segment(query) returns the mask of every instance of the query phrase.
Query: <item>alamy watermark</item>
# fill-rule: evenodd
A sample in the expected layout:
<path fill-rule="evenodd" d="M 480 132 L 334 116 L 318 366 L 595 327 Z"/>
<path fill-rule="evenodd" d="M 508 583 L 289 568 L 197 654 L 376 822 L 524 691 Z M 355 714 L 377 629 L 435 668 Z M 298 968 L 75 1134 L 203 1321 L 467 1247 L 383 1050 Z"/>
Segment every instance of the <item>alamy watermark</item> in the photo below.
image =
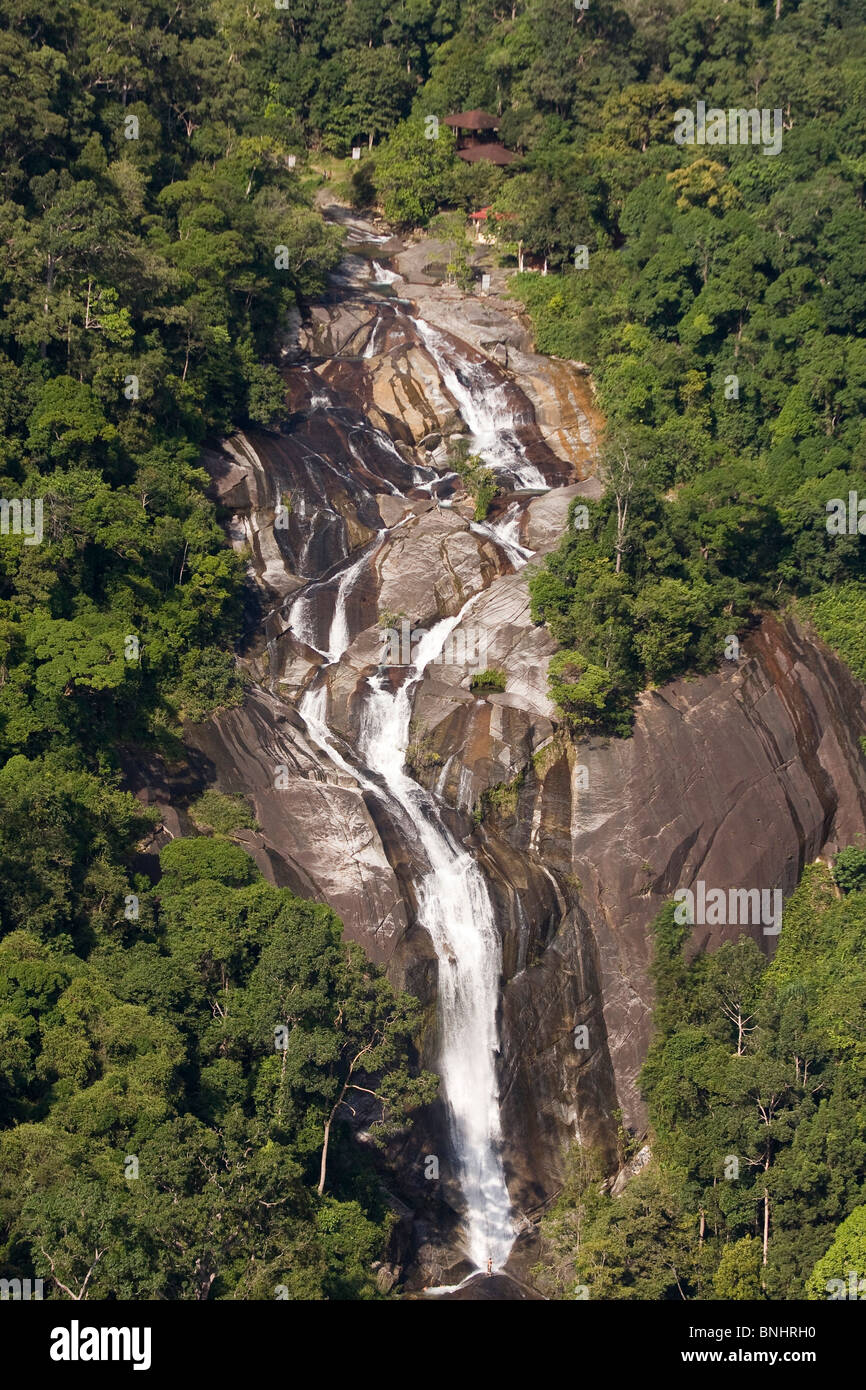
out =
<path fill-rule="evenodd" d="M 860 499 L 856 491 L 849 491 L 847 502 L 841 498 L 830 499 L 826 505 L 827 515 L 826 526 L 828 534 L 833 535 L 847 534 L 851 535 L 862 534 L 866 535 L 866 498 Z"/>
<path fill-rule="evenodd" d="M 866 1300 L 866 1278 L 860 1277 L 857 1271 L 851 1270 L 848 1273 L 847 1283 L 843 1278 L 831 1278 L 826 1282 L 825 1287 L 830 1300 Z"/>
<path fill-rule="evenodd" d="M 675 126 L 673 139 L 678 145 L 763 145 L 764 156 L 776 156 L 781 152 L 783 132 L 783 109 L 732 108 L 726 111 L 718 108 L 707 109 L 705 101 L 698 101 L 695 111 L 682 107 L 674 113 Z"/>
<path fill-rule="evenodd" d="M 24 535 L 24 545 L 39 545 L 43 538 L 43 499 L 18 498 L 12 499 L 0 498 L 0 535 Z"/>
<path fill-rule="evenodd" d="M 763 935 L 774 936 L 781 932 L 783 904 L 781 889 L 732 888 L 727 891 L 719 888 L 708 888 L 704 880 L 699 880 L 695 889 L 678 889 L 673 896 L 677 906 L 674 913 L 675 921 L 679 924 L 719 926 L 726 925 L 763 925 Z"/>
<path fill-rule="evenodd" d="M 82 1326 L 77 1319 L 72 1319 L 69 1327 L 59 1326 L 52 1329 L 49 1355 L 52 1361 L 59 1362 L 80 1361 L 131 1362 L 133 1371 L 148 1370 L 151 1365 L 152 1329 L 148 1327 L 104 1327 Z"/>
<path fill-rule="evenodd" d="M 44 1280 L 40 1278 L 11 1279 L 1 1278 L 0 1283 L 0 1301 L 28 1301 L 32 1300 L 41 1301 L 44 1297 Z"/>

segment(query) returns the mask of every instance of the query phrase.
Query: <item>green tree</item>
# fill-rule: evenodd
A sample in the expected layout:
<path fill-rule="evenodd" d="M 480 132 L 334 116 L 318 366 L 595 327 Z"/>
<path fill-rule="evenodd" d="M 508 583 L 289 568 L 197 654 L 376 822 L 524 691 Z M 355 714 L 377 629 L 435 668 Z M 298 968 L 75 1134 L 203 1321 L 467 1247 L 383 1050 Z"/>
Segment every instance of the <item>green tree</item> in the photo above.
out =
<path fill-rule="evenodd" d="M 834 880 L 843 893 L 866 890 L 866 850 L 852 845 L 841 850 L 836 857 L 833 869 Z"/>
<path fill-rule="evenodd" d="M 866 1206 L 859 1206 L 840 1224 L 827 1251 L 816 1263 L 807 1283 L 807 1299 L 818 1300 L 832 1297 L 843 1298 L 862 1298 L 862 1291 L 866 1286 L 866 1239 Z"/>
<path fill-rule="evenodd" d="M 761 1265 L 762 1261 L 760 1241 L 753 1237 L 746 1237 L 724 1247 L 718 1267 L 713 1277 L 713 1292 L 717 1298 L 727 1301 L 757 1300 L 762 1297 L 761 1280 Z"/>
<path fill-rule="evenodd" d="M 420 118 L 412 118 L 397 128 L 377 156 L 374 174 L 374 181 L 386 219 L 399 227 L 425 226 L 438 207 L 449 199 L 455 155 L 453 137 L 448 127 L 440 126 L 437 139 L 425 139 L 425 127 Z"/>

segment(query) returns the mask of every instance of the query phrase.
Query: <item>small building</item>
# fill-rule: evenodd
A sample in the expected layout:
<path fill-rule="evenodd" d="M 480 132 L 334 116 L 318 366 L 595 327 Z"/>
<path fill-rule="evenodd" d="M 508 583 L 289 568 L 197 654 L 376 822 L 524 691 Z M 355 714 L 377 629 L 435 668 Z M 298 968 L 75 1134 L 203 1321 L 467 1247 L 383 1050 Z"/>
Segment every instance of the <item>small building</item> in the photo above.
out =
<path fill-rule="evenodd" d="M 456 151 L 461 159 L 468 163 L 483 161 L 505 166 L 510 164 L 518 157 L 494 139 L 500 123 L 498 118 L 480 109 L 466 112 L 455 113 L 444 118 L 444 123 L 455 131 Z"/>
<path fill-rule="evenodd" d="M 497 241 L 492 224 L 517 220 L 515 214 L 494 211 L 488 206 L 470 214 L 469 218 L 473 239 L 480 244 L 493 244 Z"/>
<path fill-rule="evenodd" d="M 470 229 L 474 240 L 480 244 L 495 244 L 497 239 L 493 229 L 492 223 L 515 222 L 519 219 L 515 213 L 498 212 L 487 206 L 469 215 Z M 545 277 L 548 273 L 547 257 L 524 252 L 522 239 L 517 241 L 518 268 L 520 272 L 539 272 Z"/>

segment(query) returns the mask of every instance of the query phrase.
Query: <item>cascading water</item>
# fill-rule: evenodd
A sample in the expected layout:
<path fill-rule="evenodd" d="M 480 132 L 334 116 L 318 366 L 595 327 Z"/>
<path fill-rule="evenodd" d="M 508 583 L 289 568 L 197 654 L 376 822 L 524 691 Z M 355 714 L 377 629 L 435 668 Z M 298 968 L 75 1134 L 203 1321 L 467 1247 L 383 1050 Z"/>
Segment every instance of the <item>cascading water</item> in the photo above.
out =
<path fill-rule="evenodd" d="M 527 457 L 515 433 L 516 422 L 513 410 L 506 398 L 506 389 L 483 364 L 460 361 L 458 370 L 452 358 L 453 352 L 445 338 L 425 320 L 418 318 L 412 320 L 424 345 L 436 364 L 444 383 L 458 404 L 462 418 L 471 432 L 473 452 L 479 454 L 487 465 L 497 471 L 508 471 L 521 488 L 547 490 L 548 484 L 543 474 Z"/>
<path fill-rule="evenodd" d="M 375 356 L 378 350 L 378 340 L 382 333 L 382 321 L 377 318 L 374 323 L 368 342 L 363 353 L 363 359 L 369 359 Z"/>
<path fill-rule="evenodd" d="M 314 593 L 319 586 L 311 585 L 294 600 L 289 615 L 287 628 L 297 640 L 323 656 L 327 655 L 317 646 L 317 635 L 315 623 Z"/>
<path fill-rule="evenodd" d="M 516 569 L 520 569 L 536 553 L 520 542 L 521 503 L 512 503 L 498 520 L 493 522 L 470 522 L 470 528 L 473 532 L 490 538 L 503 549 Z"/>
<path fill-rule="evenodd" d="M 480 867 L 444 824 L 435 796 L 412 779 L 405 769 L 414 690 L 475 598 L 455 616 L 437 622 L 414 647 L 414 663 L 396 690 L 383 672 L 368 678 L 356 753 L 335 737 L 328 725 L 328 684 L 321 678 L 304 693 L 298 707 L 311 739 L 339 771 L 385 804 L 393 821 L 403 827 L 421 866 L 416 886 L 418 920 L 430 935 L 438 960 L 439 1071 L 442 1078 L 458 1179 L 465 1203 L 461 1243 L 474 1268 L 504 1266 L 516 1236 L 501 1156 L 502 1139 L 496 1062 L 498 1054 L 497 1012 L 501 970 L 501 945 L 489 891 Z M 505 387 L 486 366 L 455 359 L 453 347 L 425 321 L 413 318 L 414 327 L 455 401 L 483 461 L 528 489 L 547 489 L 545 478 L 527 456 L 516 433 L 518 424 Z M 350 644 L 346 602 L 360 571 L 387 533 L 381 531 L 375 543 L 341 572 L 324 656 L 330 666 L 340 660 Z M 513 503 L 496 522 L 473 524 L 472 529 L 499 544 L 516 570 L 534 553 L 520 542 L 521 503 Z M 310 645 L 316 645 L 312 586 L 294 604 L 289 618 L 293 631 Z M 383 338 L 378 321 L 363 355 L 373 356 Z M 406 466 L 391 440 L 385 436 L 378 442 Z M 348 447 L 357 465 L 363 464 L 350 434 Z"/>
<path fill-rule="evenodd" d="M 443 1083 L 459 1179 L 465 1202 L 464 1249 L 475 1268 L 504 1266 L 516 1235 L 500 1153 L 501 1133 L 496 1066 L 498 1041 L 496 1017 L 501 965 L 501 947 L 487 885 L 473 857 L 457 843 L 444 824 L 433 796 L 407 775 L 404 766 L 412 710 L 411 693 L 427 666 L 440 654 L 449 635 L 457 627 L 474 598 L 456 616 L 440 621 L 421 638 L 405 682 L 395 691 L 381 674 L 368 679 L 370 694 L 364 706 L 358 751 L 365 766 L 381 780 L 375 782 L 341 756 L 327 725 L 327 685 L 306 692 L 298 708 L 312 739 L 342 772 L 351 774 L 366 790 L 385 800 L 399 822 L 413 828 L 428 866 L 418 885 L 418 920 L 429 932 L 438 960 L 438 996 L 440 1039 L 438 1065 Z"/>
<path fill-rule="evenodd" d="M 327 582 L 308 585 L 293 601 L 289 615 L 288 628 L 296 638 L 326 658 L 329 665 L 338 662 L 350 644 L 351 639 L 348 626 L 347 605 L 348 597 L 360 574 L 387 534 L 385 529 L 378 532 L 374 542 L 364 548 L 360 555 L 339 573 L 335 603 L 328 636 L 328 648 L 324 650 L 318 646 L 315 619 L 316 592 L 326 587 Z"/>
<path fill-rule="evenodd" d="M 359 575 L 387 533 L 383 529 L 378 534 L 372 548 L 364 550 L 361 556 L 341 573 L 334 612 L 329 632 L 327 660 L 331 663 L 338 662 L 350 644 L 350 636 L 347 617 L 347 599 Z"/>
<path fill-rule="evenodd" d="M 429 933 L 438 959 L 438 996 L 440 1039 L 438 1065 L 443 1081 L 461 1187 L 466 1202 L 464 1247 L 471 1262 L 481 1269 L 490 1257 L 496 1269 L 505 1263 L 515 1238 L 509 1198 L 500 1155 L 501 1133 L 496 1066 L 498 1047 L 496 1015 L 500 978 L 501 948 L 488 889 L 478 866 L 445 828 L 433 798 L 403 771 L 411 716 L 410 692 L 463 615 L 441 621 L 422 638 L 406 682 L 393 692 L 382 675 L 369 678 L 370 695 L 364 707 L 359 747 L 367 767 L 378 773 L 392 796 L 416 828 L 429 868 L 418 886 L 418 918 Z"/>
<path fill-rule="evenodd" d="M 373 259 L 371 276 L 375 283 L 393 285 L 396 281 L 404 279 L 401 275 L 384 267 L 377 261 Z"/>

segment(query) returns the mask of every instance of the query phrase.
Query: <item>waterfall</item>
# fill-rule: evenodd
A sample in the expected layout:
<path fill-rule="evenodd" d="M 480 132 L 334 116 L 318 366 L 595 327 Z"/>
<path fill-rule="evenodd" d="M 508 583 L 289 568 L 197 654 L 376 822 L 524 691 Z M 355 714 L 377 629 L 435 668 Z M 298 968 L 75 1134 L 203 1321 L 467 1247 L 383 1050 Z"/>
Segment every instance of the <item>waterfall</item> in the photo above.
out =
<path fill-rule="evenodd" d="M 317 644 L 317 636 L 313 595 L 320 586 L 310 585 L 292 603 L 288 618 L 287 628 L 297 640 L 322 655 L 326 655 Z"/>
<path fill-rule="evenodd" d="M 337 748 L 327 722 L 327 685 L 306 691 L 298 707 L 312 739 L 341 772 L 350 774 L 365 790 L 386 801 L 401 823 L 413 829 L 428 865 L 418 886 L 418 919 L 430 935 L 438 959 L 439 1069 L 442 1078 L 459 1180 L 466 1204 L 464 1238 L 465 1253 L 476 1268 L 484 1268 L 489 1257 L 496 1269 L 503 1267 L 516 1237 L 500 1153 L 501 1133 L 496 1065 L 498 1042 L 496 1015 L 501 971 L 501 948 L 489 892 L 476 862 L 445 827 L 433 797 L 403 771 L 411 716 L 411 691 L 475 598 L 458 615 L 440 621 L 419 641 L 415 663 L 402 687 L 392 692 L 383 676 L 369 677 L 370 694 L 363 711 L 358 751 L 366 767 L 381 779 L 381 785 L 350 765 Z"/>
<path fill-rule="evenodd" d="M 384 267 L 378 261 L 372 260 L 372 277 L 375 283 L 384 284 L 392 284 L 404 278 L 400 275 Z"/>
<path fill-rule="evenodd" d="M 496 522 L 470 522 L 470 531 L 490 538 L 504 550 L 516 570 L 521 568 L 536 552 L 520 543 L 520 525 L 522 513 L 521 503 L 517 502 L 511 504 Z"/>
<path fill-rule="evenodd" d="M 509 472 L 522 488 L 547 490 L 548 484 L 542 473 L 527 457 L 515 433 L 518 422 L 508 401 L 506 384 L 497 380 L 486 364 L 459 361 L 459 369 L 452 359 L 453 350 L 442 335 L 422 318 L 412 320 L 425 346 L 436 364 L 444 383 L 458 404 L 460 413 L 472 436 L 472 451 L 480 455 L 486 464 L 495 470 Z"/>
<path fill-rule="evenodd" d="M 328 662 L 333 663 L 338 662 L 351 643 L 347 617 L 347 603 L 348 597 L 360 573 L 387 533 L 384 529 L 379 531 L 372 548 L 366 548 L 360 556 L 340 574 L 335 607 L 328 638 Z"/>
<path fill-rule="evenodd" d="M 367 770 L 378 775 L 378 782 L 350 764 L 339 750 L 327 722 L 328 687 L 325 682 L 306 691 L 298 707 L 311 738 L 337 768 L 387 804 L 419 844 L 428 865 L 418 885 L 418 920 L 429 932 L 438 960 L 439 1069 L 443 1085 L 459 1181 L 465 1201 L 464 1249 L 475 1268 L 485 1268 L 489 1257 L 497 1270 L 505 1264 L 515 1237 L 510 1202 L 500 1155 L 501 1133 L 496 1064 L 499 1049 L 496 1018 L 501 966 L 501 948 L 489 892 L 476 862 L 446 828 L 433 797 L 404 772 L 412 709 L 411 693 L 477 595 L 455 616 L 439 621 L 421 640 L 405 682 L 394 692 L 381 674 L 368 679 L 370 693 L 363 710 L 358 752 Z M 328 645 L 335 642 L 333 621 Z"/>
<path fill-rule="evenodd" d="M 376 345 L 382 330 L 383 322 L 381 318 L 376 318 L 367 344 L 362 355 L 364 359 L 369 359 L 376 355 L 377 350 Z"/>
<path fill-rule="evenodd" d="M 418 920 L 430 935 L 438 961 L 439 1070 L 442 1080 L 459 1182 L 466 1205 L 463 1242 L 466 1255 L 476 1268 L 485 1268 L 489 1257 L 497 1270 L 505 1264 L 516 1236 L 500 1153 L 502 1139 L 496 1066 L 498 1052 L 497 1009 L 500 988 L 501 946 L 488 888 L 477 863 L 446 828 L 434 797 L 411 778 L 404 769 L 412 710 L 411 695 L 428 665 L 440 655 L 447 639 L 479 596 L 475 594 L 458 614 L 437 622 L 418 642 L 414 662 L 401 686 L 393 691 L 385 675 L 370 676 L 357 747 L 362 767 L 352 766 L 337 746 L 327 722 L 328 688 L 325 681 L 306 691 L 297 707 L 312 740 L 338 769 L 385 803 L 422 853 L 427 866 L 418 884 Z M 350 644 L 346 603 L 359 574 L 388 533 L 384 529 L 364 552 L 340 573 L 325 655 L 330 665 L 339 661 Z M 532 553 L 518 541 L 520 504 L 514 504 L 496 524 L 473 527 L 502 546 L 518 569 Z M 292 630 L 314 648 L 313 585 L 294 601 L 289 619 Z"/>
<path fill-rule="evenodd" d="M 373 473 L 358 450 L 353 437 L 363 427 L 357 426 L 349 430 L 346 441 L 351 456 L 358 465 L 361 475 L 367 477 L 379 487 L 385 487 L 393 495 L 403 498 L 404 495 L 399 488 L 382 475 Z M 364 433 L 374 438 L 381 449 L 395 459 L 402 473 L 406 473 L 408 466 L 402 456 L 385 433 L 368 425 L 364 429 Z"/>
<path fill-rule="evenodd" d="M 328 678 L 318 674 L 297 704 L 309 738 L 337 770 L 383 806 L 413 854 L 418 922 L 428 933 L 438 960 L 438 1045 L 435 1066 L 440 1073 L 455 1169 L 464 1203 L 459 1241 L 474 1269 L 503 1268 L 517 1237 L 502 1159 L 502 1137 L 497 1070 L 499 1051 L 497 1017 L 502 971 L 501 944 L 488 885 L 476 861 L 447 826 L 436 798 L 405 771 L 413 695 L 428 665 L 439 658 L 448 639 L 480 595 L 475 595 L 456 615 L 436 622 L 413 648 L 414 665 L 402 671 L 380 671 L 366 680 L 356 749 L 330 729 Z M 543 474 L 529 461 L 516 433 L 519 424 L 505 384 L 488 365 L 465 363 L 446 339 L 422 319 L 411 322 L 459 408 L 476 450 L 486 463 L 526 489 L 548 489 Z M 288 626 L 333 667 L 349 649 L 348 599 L 361 572 L 389 533 L 409 519 L 384 530 L 337 574 L 309 586 L 292 601 Z M 517 501 L 495 521 L 473 524 L 470 529 L 499 546 L 518 570 L 534 552 L 520 542 L 521 503 Z M 366 431 L 417 485 L 429 490 L 442 480 L 438 470 L 411 468 L 387 435 L 368 424 Z M 324 617 L 316 623 L 315 592 L 336 585 L 334 606 L 326 636 Z M 371 476 L 352 429 L 347 436 L 348 451 L 358 475 Z M 372 356 L 384 341 L 381 318 L 370 335 L 364 356 Z M 381 486 L 400 496 L 400 489 L 383 478 Z"/>
<path fill-rule="evenodd" d="M 327 651 L 318 646 L 315 616 L 315 596 L 317 592 L 331 584 L 333 580 L 310 584 L 293 600 L 288 619 L 288 628 L 296 638 L 326 658 L 329 665 L 339 661 L 351 643 L 351 635 L 348 628 L 347 605 L 348 597 L 359 575 L 388 533 L 386 529 L 381 529 L 371 544 L 364 548 L 357 558 L 345 567 L 338 575 L 334 609 L 329 629 Z"/>
<path fill-rule="evenodd" d="M 497 1269 L 505 1263 L 515 1237 L 500 1152 L 501 1133 L 496 1066 L 498 1043 L 496 1016 L 501 966 L 501 948 L 487 885 L 475 861 L 446 829 L 433 798 L 403 771 L 411 716 L 411 690 L 462 618 L 462 613 L 439 622 L 421 638 L 407 681 L 393 692 L 382 674 L 369 678 L 370 694 L 364 708 L 358 748 L 367 767 L 379 774 L 391 795 L 414 826 L 429 867 L 418 885 L 418 918 L 429 933 L 438 958 L 439 1068 L 442 1077 L 460 1183 L 466 1203 L 465 1252 L 476 1267 L 483 1268 L 489 1256 Z"/>

